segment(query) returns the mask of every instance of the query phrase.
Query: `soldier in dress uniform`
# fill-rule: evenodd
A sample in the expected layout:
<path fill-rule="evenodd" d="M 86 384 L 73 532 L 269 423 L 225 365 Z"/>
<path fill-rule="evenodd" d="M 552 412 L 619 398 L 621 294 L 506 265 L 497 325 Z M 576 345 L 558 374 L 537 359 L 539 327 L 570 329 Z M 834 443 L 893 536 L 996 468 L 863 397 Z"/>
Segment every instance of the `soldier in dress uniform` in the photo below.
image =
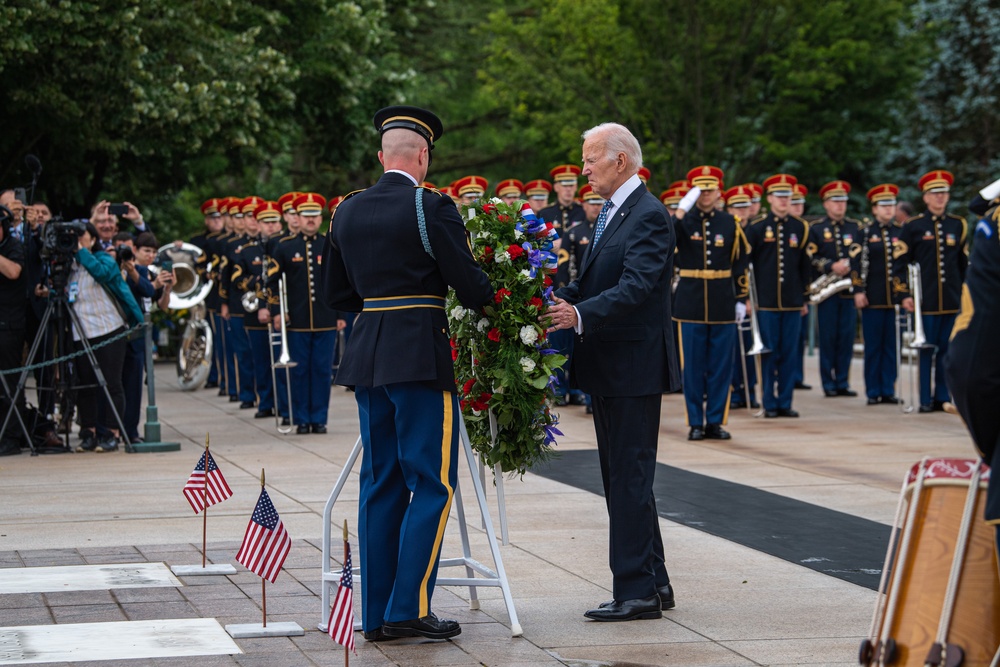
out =
<path fill-rule="evenodd" d="M 894 303 L 900 303 L 907 312 L 914 312 L 913 286 L 907 285 L 908 265 L 915 262 L 920 266 L 922 322 L 927 343 L 937 348 L 920 349 L 920 413 L 941 411 L 950 399 L 943 365 L 952 328 L 961 305 L 961 290 L 965 277 L 968 259 L 965 251 L 967 224 L 964 219 L 946 212 L 954 177 L 949 171 L 935 169 L 921 177 L 918 184 L 927 208 L 926 212 L 909 220 L 904 224 L 893 253 L 893 285 Z M 934 365 L 934 389 L 932 394 L 931 370 Z"/>
<path fill-rule="evenodd" d="M 548 181 L 541 179 L 536 179 L 525 184 L 525 192 L 529 205 L 534 213 L 538 216 L 542 210 L 548 206 L 549 196 L 552 191 L 552 186 Z"/>
<path fill-rule="evenodd" d="M 198 258 L 195 270 L 203 280 L 213 279 L 208 268 L 212 260 L 212 244 L 210 239 L 219 234 L 223 230 L 224 226 L 221 215 L 219 211 L 220 199 L 213 198 L 204 202 L 201 206 L 201 212 L 204 217 L 205 231 L 191 238 L 189 242 L 202 250 L 202 255 Z M 215 315 L 218 308 L 217 291 L 214 298 L 211 292 L 205 298 L 206 318 L 210 327 L 214 341 L 218 341 L 219 335 L 216 331 Z M 210 372 L 205 384 L 205 388 L 218 388 L 220 379 L 219 356 L 216 352 L 217 342 L 213 347 L 213 354 L 210 363 Z"/>
<path fill-rule="evenodd" d="M 234 221 L 234 231 L 241 232 L 227 243 L 225 268 L 222 274 L 222 287 L 220 292 L 223 302 L 220 310 L 229 327 L 228 352 L 233 357 L 236 373 L 236 389 L 241 409 L 253 409 L 257 402 L 254 360 L 249 336 L 245 328 L 246 313 L 242 298 L 247 290 L 247 277 L 244 273 L 245 268 L 240 256 L 244 247 L 258 245 L 259 226 L 253 212 L 263 201 L 260 197 L 250 196 L 241 200 L 235 210 L 231 206 L 230 211 Z M 250 317 L 250 322 L 257 325 L 257 317 L 254 312 Z"/>
<path fill-rule="evenodd" d="M 522 182 L 516 179 L 506 179 L 499 182 L 495 189 L 496 196 L 501 199 L 504 203 L 511 204 L 524 199 L 524 186 Z"/>
<path fill-rule="evenodd" d="M 451 185 L 441 188 L 440 191 L 443 195 L 450 197 L 457 208 L 461 208 L 461 199 L 457 196 L 453 187 Z"/>
<path fill-rule="evenodd" d="M 374 186 L 346 197 L 331 225 L 325 260 L 326 299 L 333 308 L 361 313 L 337 377 L 338 384 L 355 387 L 364 449 L 361 477 L 359 525 L 363 633 L 370 642 L 412 635 L 441 640 L 461 633 L 458 622 L 436 618 L 431 609 L 441 545 L 456 481 L 460 416 L 444 301 L 450 285 L 464 307 L 478 311 L 494 297 L 489 281 L 474 260 L 462 218 L 443 194 L 414 187 L 425 177 L 433 144 L 443 133 L 442 123 L 433 113 L 413 107 L 394 107 L 378 111 L 373 121 L 383 137 L 379 158 L 386 172 Z"/>
<path fill-rule="evenodd" d="M 326 244 L 325 237 L 317 236 L 326 202 L 324 197 L 315 193 L 299 194 L 293 203 L 300 221 L 299 233 L 284 237 L 275 246 L 268 271 L 268 282 L 271 294 L 271 315 L 275 327 L 287 326 L 287 339 L 290 357 L 298 364 L 291 369 L 293 415 L 298 434 L 326 434 L 332 375 L 332 364 L 339 314 L 320 298 L 323 250 Z M 287 324 L 277 319 L 277 279 L 284 276 L 287 296 Z"/>
<path fill-rule="evenodd" d="M 795 390 L 811 390 L 812 387 L 804 382 L 804 358 L 809 335 L 809 314 L 804 314 L 803 318 L 800 336 L 798 354 L 796 358 L 795 381 Z M 805 211 L 806 197 L 809 189 L 801 183 L 796 183 L 790 203 L 790 214 L 802 217 Z M 810 303 L 809 308 L 813 308 Z"/>
<path fill-rule="evenodd" d="M 338 328 L 333 363 L 334 370 L 339 368 L 347 343 L 352 332 L 355 318 L 354 314 L 344 313 L 339 313 Z M 328 201 L 327 208 L 330 214 L 329 220 L 332 222 L 332 218 L 340 204 L 344 198 L 343 196 L 335 196 Z M 435 185 L 425 180 L 420 186 L 426 188 L 437 189 Z"/>
<path fill-rule="evenodd" d="M 819 364 L 822 387 L 826 397 L 857 396 L 857 392 L 849 387 L 849 375 L 857 326 L 857 312 L 850 287 L 851 249 L 860 238 L 860 222 L 845 215 L 851 187 L 846 181 L 836 180 L 823 185 L 819 192 L 827 215 L 811 225 L 809 250 L 815 278 L 824 277 L 845 283 L 846 287 L 817 304 L 819 339 Z"/>
<path fill-rule="evenodd" d="M 866 220 L 859 237 L 850 249 L 852 289 L 854 304 L 861 313 L 864 348 L 864 370 L 867 404 L 899 404 L 899 399 L 894 395 L 897 376 L 896 352 L 897 348 L 896 315 L 892 299 L 893 249 L 897 243 L 901 227 L 895 220 L 898 185 L 885 183 L 872 188 L 866 193 L 871 205 L 874 222 Z"/>
<path fill-rule="evenodd" d="M 997 547 L 1000 552 L 1000 476 L 994 472 L 1000 469 L 1000 409 L 1000 347 L 996 343 L 997 333 L 1000 329 L 1000 207 L 1000 179 L 980 191 L 969 205 L 969 209 L 982 219 L 977 222 L 967 277 L 962 293 L 962 309 L 954 325 L 950 346 L 945 362 L 948 385 L 951 389 L 956 407 L 968 428 L 980 456 L 994 471 L 990 478 L 984 512 L 984 519 L 997 527 Z"/>
<path fill-rule="evenodd" d="M 291 191 L 278 198 L 277 202 L 282 213 L 282 218 L 287 227 L 287 234 L 292 235 L 297 234 L 299 227 L 299 217 L 297 212 L 294 207 L 294 200 L 303 193 L 296 191 Z M 272 242 L 276 244 L 280 237 Z"/>
<path fill-rule="evenodd" d="M 751 191 L 751 204 L 748 211 L 749 220 L 754 220 L 760 213 L 764 189 L 762 185 L 757 183 L 752 182 L 744 185 Z"/>
<path fill-rule="evenodd" d="M 455 193 L 459 198 L 462 205 L 471 205 L 483 197 L 488 187 L 488 181 L 481 176 L 475 175 L 470 175 L 459 179 L 451 185 Z"/>
<path fill-rule="evenodd" d="M 750 407 L 755 409 L 760 407 L 756 397 L 757 374 L 753 358 L 742 353 L 738 338 L 734 345 L 732 370 L 730 408 L 734 409 L 747 408 L 747 394 L 750 398 Z M 742 336 L 744 353 L 752 348 L 753 336 L 751 328 L 742 324 L 747 316 L 749 283 L 745 265 L 742 271 L 733 271 L 736 284 L 736 297 L 735 314 L 737 325 L 737 336 Z M 725 191 L 723 197 L 726 204 L 726 212 L 733 217 L 744 231 L 749 221 L 747 217 L 751 206 L 752 191 L 745 185 L 738 185 Z"/>
<path fill-rule="evenodd" d="M 809 225 L 804 219 L 789 214 L 790 200 L 796 180 L 794 176 L 781 173 L 769 177 L 763 184 L 770 210 L 765 216 L 759 216 L 744 230 L 751 248 L 751 258 L 756 280 L 759 328 L 764 345 L 771 351 L 762 358 L 763 407 L 767 418 L 800 416 L 791 406 L 794 384 L 794 370 L 801 325 L 801 314 L 806 312 L 805 299 L 811 268 L 806 250 L 810 234 Z"/>
<path fill-rule="evenodd" d="M 294 199 L 303 193 L 291 192 L 283 195 L 274 203 L 280 216 L 276 224 L 270 221 L 271 215 L 265 215 L 266 221 L 261 223 L 262 236 L 266 233 L 263 243 L 263 253 L 266 263 L 260 294 L 262 301 L 257 311 L 258 323 L 266 326 L 272 323 L 270 306 L 279 304 L 276 280 L 273 284 L 268 281 L 268 272 L 271 266 L 271 258 L 277 244 L 284 238 L 295 233 L 282 227 L 282 220 L 291 226 L 293 220 L 296 230 L 298 226 L 298 215 L 293 206 Z M 274 384 L 273 393 L 275 397 L 275 404 L 282 426 L 289 426 L 288 381 L 290 369 L 276 369 L 273 376 Z M 275 361 L 281 356 L 281 345 L 278 335 L 268 341 L 272 348 L 267 363 L 272 364 L 272 357 Z"/>
<path fill-rule="evenodd" d="M 546 222 L 551 222 L 561 237 L 563 231 L 584 220 L 585 216 L 581 204 L 576 201 L 577 185 L 581 170 L 579 166 L 571 164 L 558 165 L 549 171 L 557 199 L 555 204 L 541 210 L 537 215 Z"/>
<path fill-rule="evenodd" d="M 220 216 L 221 230 L 206 235 L 206 244 L 212 269 L 209 275 L 213 282 L 213 286 L 206 298 L 206 305 L 210 315 L 214 339 L 213 356 L 218 367 L 219 379 L 219 396 L 229 396 L 230 377 L 235 386 L 235 372 L 232 368 L 231 357 L 227 352 L 228 324 L 222 317 L 220 310 L 223 300 L 220 293 L 222 288 L 221 280 L 226 244 L 232 236 L 232 220 L 229 210 L 233 197 L 226 197 L 218 200 L 218 211 Z"/>
<path fill-rule="evenodd" d="M 674 297 L 673 319 L 680 324 L 683 387 L 690 440 L 716 439 L 727 440 L 732 436 L 723 428 L 728 418 L 732 367 L 728 362 L 736 345 L 736 325 L 737 297 L 745 297 L 745 287 L 740 287 L 739 277 L 745 273 L 750 248 L 739 222 L 731 215 L 716 208 L 723 186 L 723 171 L 715 166 L 703 165 L 688 172 L 687 180 L 701 191 L 694 208 L 675 223 L 677 243 L 675 261 L 680 277 Z"/>
<path fill-rule="evenodd" d="M 663 191 L 659 196 L 660 200 L 664 205 L 672 217 L 676 212 L 680 201 L 685 194 L 677 188 L 672 187 Z"/>

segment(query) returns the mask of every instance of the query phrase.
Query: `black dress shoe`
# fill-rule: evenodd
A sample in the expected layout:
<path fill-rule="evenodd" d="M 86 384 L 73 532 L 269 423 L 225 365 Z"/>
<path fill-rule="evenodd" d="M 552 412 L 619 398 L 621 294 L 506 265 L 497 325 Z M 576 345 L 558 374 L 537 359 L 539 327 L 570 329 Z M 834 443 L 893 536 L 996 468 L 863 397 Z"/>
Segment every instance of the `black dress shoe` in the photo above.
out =
<path fill-rule="evenodd" d="M 256 406 L 254 401 L 242 401 L 239 407 L 241 410 L 254 408 Z"/>
<path fill-rule="evenodd" d="M 880 401 L 881 403 L 898 405 L 902 402 L 900 398 L 890 395 L 885 395 L 880 397 Z"/>
<path fill-rule="evenodd" d="M 327 434 L 327 426 L 324 424 L 313 424 L 311 427 L 311 432 L 315 434 Z"/>
<path fill-rule="evenodd" d="M 783 409 L 779 408 L 777 411 L 779 417 L 794 418 L 798 418 L 800 413 L 790 408 Z"/>
<path fill-rule="evenodd" d="M 944 402 L 934 399 L 932 406 L 933 411 L 937 412 L 941 412 L 945 411 L 944 406 Z"/>
<path fill-rule="evenodd" d="M 230 395 L 229 398 L 229 402 L 239 402 L 240 400 L 238 395 Z"/>
<path fill-rule="evenodd" d="M 708 424 L 704 431 L 704 437 L 708 439 L 727 440 L 731 439 L 731 435 L 719 425 L 715 424 Z"/>
<path fill-rule="evenodd" d="M 920 413 L 929 413 L 934 412 L 934 407 L 931 405 L 920 405 L 918 411 Z"/>
<path fill-rule="evenodd" d="M 802 382 L 796 382 L 794 385 L 794 389 L 801 390 L 811 390 L 812 386 L 804 383 Z"/>
<path fill-rule="evenodd" d="M 750 405 L 752 409 L 759 409 L 760 405 L 758 401 L 754 399 L 752 399 Z"/>
<path fill-rule="evenodd" d="M 623 601 L 616 600 L 605 606 L 600 606 L 585 613 L 585 617 L 596 621 L 611 622 L 662 618 L 661 603 L 659 595 L 654 595 L 649 597 Z"/>
<path fill-rule="evenodd" d="M 765 418 L 775 418 L 779 417 L 779 413 L 778 410 L 765 410 L 764 415 Z"/>
<path fill-rule="evenodd" d="M 592 404 L 587 404 L 585 410 L 585 414 L 590 415 L 592 415 L 594 411 L 593 408 Z"/>
<path fill-rule="evenodd" d="M 825 397 L 836 397 L 839 395 L 837 390 L 824 389 L 824 393 Z"/>
<path fill-rule="evenodd" d="M 388 637 L 422 637 L 432 639 L 445 639 L 459 635 L 462 631 L 459 623 L 453 620 L 439 619 L 432 613 L 419 619 L 397 622 L 385 622 L 382 628 L 384 635 Z"/>
<path fill-rule="evenodd" d="M 207 389 L 218 388 L 219 386 L 218 382 L 206 382 L 204 386 Z"/>
<path fill-rule="evenodd" d="M 290 421 L 288 417 L 283 417 L 281 420 L 281 426 L 290 426 Z"/>
<path fill-rule="evenodd" d="M 586 405 L 586 399 L 583 394 L 571 394 L 569 399 L 570 405 Z"/>
<path fill-rule="evenodd" d="M 254 414 L 254 418 L 257 419 L 273 417 L 275 413 L 273 409 L 267 409 L 263 410 L 259 410 Z"/>
<path fill-rule="evenodd" d="M 363 631 L 362 633 L 367 642 L 372 642 L 390 641 L 398 638 L 398 637 L 386 635 L 382 626 L 380 626 L 371 631 Z"/>
<path fill-rule="evenodd" d="M 868 398 L 867 399 L 867 405 L 876 405 L 882 402 L 882 401 L 881 397 L 870 397 Z"/>
<path fill-rule="evenodd" d="M 857 392 L 848 388 L 840 388 L 836 390 L 836 396 L 851 397 L 857 397 Z"/>
<path fill-rule="evenodd" d="M 705 431 L 700 427 L 692 426 L 689 431 L 688 440 L 693 441 L 699 441 L 705 439 Z"/>
<path fill-rule="evenodd" d="M 301 424 L 297 426 L 296 431 L 297 434 L 310 434 L 310 425 L 306 424 Z"/>
<path fill-rule="evenodd" d="M 744 409 L 747 405 L 745 401 L 730 401 L 730 410 Z"/>
<path fill-rule="evenodd" d="M 219 391 L 218 391 L 217 395 L 221 397 L 226 396 L 228 395 L 228 391 L 223 387 L 220 387 Z"/>
<path fill-rule="evenodd" d="M 657 593 L 661 604 L 661 610 L 666 610 L 673 609 L 675 606 L 674 593 L 671 584 L 668 583 L 664 586 L 657 589 Z"/>
<path fill-rule="evenodd" d="M 562 407 L 567 406 L 569 402 L 566 396 L 558 396 L 555 401 L 555 405 L 558 407 Z"/>

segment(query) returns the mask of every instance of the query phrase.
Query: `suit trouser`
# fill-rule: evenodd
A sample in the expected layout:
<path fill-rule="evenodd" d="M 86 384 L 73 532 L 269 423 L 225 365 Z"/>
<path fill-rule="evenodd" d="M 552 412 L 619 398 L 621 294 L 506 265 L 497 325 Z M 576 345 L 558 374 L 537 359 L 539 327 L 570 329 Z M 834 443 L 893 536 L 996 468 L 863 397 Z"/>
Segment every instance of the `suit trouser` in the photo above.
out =
<path fill-rule="evenodd" d="M 287 331 L 290 357 L 298 364 L 291 369 L 292 395 L 294 417 L 296 425 L 307 424 L 325 425 L 327 423 L 332 379 L 332 361 L 337 332 L 333 330 L 324 331 Z"/>
<path fill-rule="evenodd" d="M 867 398 L 873 398 L 894 396 L 897 376 L 896 351 L 896 317 L 895 310 L 891 308 L 874 308 L 868 307 L 861 310 L 862 328 L 864 343 L 864 369 Z"/>
<path fill-rule="evenodd" d="M 669 583 L 653 490 L 659 429 L 661 394 L 626 397 L 609 397 L 591 394 L 605 498 L 610 520 L 610 538 L 609 561 L 613 576 L 613 596 L 616 601 L 650 597 L 656 594 L 656 589 Z"/>
<path fill-rule="evenodd" d="M 771 351 L 762 357 L 762 370 L 763 406 L 764 410 L 790 409 L 794 390 L 794 376 L 802 319 L 799 311 L 759 311 L 759 327 L 764 345 Z"/>
<path fill-rule="evenodd" d="M 430 613 L 441 547 L 456 483 L 460 414 L 456 394 L 431 388 L 419 383 L 399 383 L 370 388 L 356 386 L 363 454 L 360 475 L 359 531 L 363 629 L 370 632 L 387 621 L 403 621 L 422 617 Z"/>
<path fill-rule="evenodd" d="M 250 341 L 243 324 L 243 316 L 234 315 L 229 318 L 229 337 L 227 344 L 232 347 L 227 347 L 227 355 L 234 358 L 237 380 L 235 389 L 238 390 L 238 395 L 241 402 L 256 402 L 255 379 L 255 373 Z M 230 390 L 230 395 L 234 395 L 234 391 Z"/>
<path fill-rule="evenodd" d="M 274 399 L 271 369 L 270 353 L 268 349 L 269 341 L 268 331 L 265 329 L 245 327 L 246 333 L 249 339 L 254 371 L 255 385 L 258 402 L 258 409 L 262 411 L 274 409 Z"/>
<path fill-rule="evenodd" d="M 824 390 L 831 391 L 848 388 L 850 367 L 853 356 L 853 346 L 856 334 L 857 312 L 853 299 L 834 295 L 817 305 L 819 329 L 819 353 L 820 377 Z"/>
<path fill-rule="evenodd" d="M 736 324 L 705 324 L 681 322 L 681 357 L 686 413 L 689 426 L 720 425 L 727 423 L 730 391 L 730 366 L 727 362 L 736 340 Z"/>
<path fill-rule="evenodd" d="M 122 368 L 122 381 L 125 403 L 124 411 L 121 416 L 130 442 L 139 436 L 138 427 L 141 411 L 143 380 L 145 368 L 145 342 L 143 337 L 128 342 Z"/>
<path fill-rule="evenodd" d="M 926 339 L 928 343 L 937 346 L 937 349 L 922 349 L 919 354 L 920 366 L 920 402 L 922 406 L 930 406 L 932 401 L 945 402 L 950 401 L 950 394 L 948 389 L 944 365 L 944 359 L 948 349 L 950 335 L 956 318 L 956 314 L 942 314 L 938 315 L 921 315 Z M 934 361 L 934 379 L 933 398 L 931 391 L 931 375 L 932 357 Z"/>

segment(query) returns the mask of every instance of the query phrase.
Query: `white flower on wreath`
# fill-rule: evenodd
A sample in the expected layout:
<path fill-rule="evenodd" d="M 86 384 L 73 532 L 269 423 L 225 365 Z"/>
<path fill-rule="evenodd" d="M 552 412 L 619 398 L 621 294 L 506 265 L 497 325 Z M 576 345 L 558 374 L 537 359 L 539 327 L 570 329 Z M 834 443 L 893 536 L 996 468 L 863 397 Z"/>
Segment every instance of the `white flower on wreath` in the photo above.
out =
<path fill-rule="evenodd" d="M 536 363 L 533 359 L 526 357 L 522 357 L 519 361 L 522 369 L 525 373 L 529 373 L 533 371 L 536 367 Z"/>
<path fill-rule="evenodd" d="M 533 280 L 530 271 L 525 269 L 520 272 L 521 278 L 523 282 L 529 282 Z"/>
<path fill-rule="evenodd" d="M 453 320 L 462 320 L 469 311 L 460 306 L 456 306 L 451 310 L 450 315 Z"/>
<path fill-rule="evenodd" d="M 495 256 L 495 262 L 498 264 L 508 263 L 512 260 L 509 254 L 506 250 L 501 253 L 497 253 Z"/>
<path fill-rule="evenodd" d="M 526 345 L 531 345 L 536 342 L 538 334 L 534 326 L 526 326 L 521 328 L 520 333 L 520 340 Z"/>
<path fill-rule="evenodd" d="M 477 322 L 476 327 L 477 331 L 481 333 L 485 331 L 489 326 L 490 322 L 489 322 L 488 318 L 482 318 Z"/>
<path fill-rule="evenodd" d="M 523 232 L 515 228 L 514 233 L 514 238 L 516 239 L 520 239 L 524 237 L 524 236 Z"/>
<path fill-rule="evenodd" d="M 490 232 L 485 230 L 482 231 L 477 234 L 477 238 L 488 240 L 491 236 Z"/>
<path fill-rule="evenodd" d="M 504 204 L 503 200 L 500 199 L 496 197 L 494 197 L 490 199 L 490 203 L 497 204 Z"/>

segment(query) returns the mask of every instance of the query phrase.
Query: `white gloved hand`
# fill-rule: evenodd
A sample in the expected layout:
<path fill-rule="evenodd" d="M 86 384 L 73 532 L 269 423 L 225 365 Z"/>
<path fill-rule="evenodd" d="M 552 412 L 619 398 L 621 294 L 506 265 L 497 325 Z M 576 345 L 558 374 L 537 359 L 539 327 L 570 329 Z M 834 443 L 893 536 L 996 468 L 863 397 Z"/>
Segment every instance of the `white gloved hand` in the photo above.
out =
<path fill-rule="evenodd" d="M 737 300 L 735 312 L 736 316 L 736 321 L 739 323 L 745 319 L 747 311 L 747 307 L 745 303 Z"/>
<path fill-rule="evenodd" d="M 999 179 L 980 191 L 980 195 L 987 201 L 991 201 L 1000 195 L 1000 179 Z"/>
<path fill-rule="evenodd" d="M 685 196 L 681 200 L 678 204 L 678 209 L 681 210 L 685 213 L 691 210 L 701 194 L 701 189 L 697 186 L 693 186 Z"/>

